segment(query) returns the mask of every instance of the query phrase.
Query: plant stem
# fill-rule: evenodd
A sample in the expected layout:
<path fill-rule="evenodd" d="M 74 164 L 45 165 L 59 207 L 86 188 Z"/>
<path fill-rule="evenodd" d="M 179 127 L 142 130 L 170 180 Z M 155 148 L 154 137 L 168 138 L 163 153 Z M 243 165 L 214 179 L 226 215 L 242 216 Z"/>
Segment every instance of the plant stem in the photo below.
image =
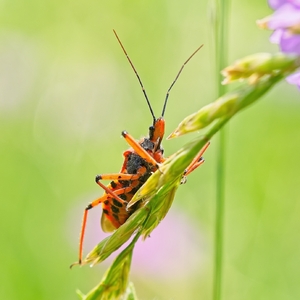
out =
<path fill-rule="evenodd" d="M 219 146 L 217 156 L 217 166 L 216 189 L 216 200 L 215 223 L 215 247 L 214 270 L 214 300 L 221 300 L 222 276 L 223 252 L 223 232 L 224 214 L 224 210 L 225 194 L 224 196 L 225 174 L 225 140 L 226 136 L 224 128 L 220 131 L 219 138 Z"/>
<path fill-rule="evenodd" d="M 223 249 L 223 237 L 224 217 L 225 195 L 224 191 L 225 181 L 225 154 L 226 134 L 224 128 L 220 131 L 217 158 L 216 195 L 215 229 L 215 245 L 214 268 L 213 297 L 214 300 L 221 300 L 222 282 Z M 227 34 L 228 30 L 228 22 L 229 0 L 215 0 L 215 6 L 216 10 L 215 17 L 215 40 L 216 62 L 216 81 L 218 97 L 219 97 L 225 93 L 225 88 L 221 83 L 221 75 L 220 71 L 227 65 L 227 54 L 228 38 Z"/>

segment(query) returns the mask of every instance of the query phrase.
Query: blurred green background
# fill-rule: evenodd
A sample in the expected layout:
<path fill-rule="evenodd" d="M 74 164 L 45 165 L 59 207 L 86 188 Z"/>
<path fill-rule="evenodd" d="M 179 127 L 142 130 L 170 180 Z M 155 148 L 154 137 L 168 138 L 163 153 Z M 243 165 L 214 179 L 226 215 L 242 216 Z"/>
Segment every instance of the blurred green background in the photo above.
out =
<path fill-rule="evenodd" d="M 201 43 L 206 45 L 186 67 L 172 92 L 165 116 L 167 124 L 166 133 L 169 134 L 184 117 L 215 99 L 214 76 L 213 32 L 210 20 L 211 12 L 207 1 L 64 1 L 11 0 L 0 2 L 0 41 L 1 215 L 1 299 L 77 299 L 75 292 L 77 288 L 86 293 L 99 282 L 110 262 L 92 268 L 86 267 L 69 269 L 69 265 L 77 259 L 79 234 L 83 209 L 92 200 L 103 193 L 94 182 L 95 174 L 119 171 L 122 163 L 122 152 L 128 147 L 119 133 L 125 129 L 137 138 L 146 135 L 152 120 L 138 83 L 111 30 L 117 31 L 142 79 L 157 116 L 160 114 L 166 91 L 184 61 Z M 223 299 L 300 299 L 300 241 L 299 237 L 300 221 L 299 191 L 300 107 L 299 90 L 283 82 L 272 90 L 264 99 L 235 117 L 227 126 L 225 234 L 224 241 L 224 280 Z M 187 183 L 179 189 L 170 213 L 146 242 L 140 242 L 134 254 L 131 276 L 140 299 L 212 299 L 212 283 L 217 139 L 215 137 L 205 156 L 206 164 L 190 176 Z M 257 29 L 255 21 L 271 12 L 264 1 L 235 0 L 231 3 L 229 42 L 230 62 L 254 52 L 276 52 L 277 47 L 268 43 L 269 32 Z M 99 226 L 101 207 L 90 211 L 84 252 L 86 253 L 105 236 Z M 179 139 L 164 142 L 165 154 L 170 155 L 194 136 L 190 135 Z"/>

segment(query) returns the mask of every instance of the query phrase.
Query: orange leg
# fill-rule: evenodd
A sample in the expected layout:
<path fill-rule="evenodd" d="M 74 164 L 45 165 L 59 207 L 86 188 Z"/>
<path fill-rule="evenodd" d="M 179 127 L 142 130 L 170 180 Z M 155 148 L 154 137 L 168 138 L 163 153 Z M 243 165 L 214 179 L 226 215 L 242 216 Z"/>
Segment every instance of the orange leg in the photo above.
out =
<path fill-rule="evenodd" d="M 109 173 L 111 174 L 107 174 L 97 175 L 97 179 L 95 180 L 137 180 L 140 176 L 140 174 L 134 174 L 116 173 Z"/>
<path fill-rule="evenodd" d="M 104 184 L 100 182 L 100 180 L 106 177 L 110 177 L 111 174 L 107 176 L 105 175 L 97 175 L 95 180 L 98 185 L 103 189 L 104 189 L 106 193 L 110 195 L 114 198 L 118 200 L 118 201 L 122 203 L 124 202 L 118 195 L 118 194 L 122 194 L 124 189 L 117 190 L 116 191 L 112 191 L 109 187 L 105 186 Z M 140 176 L 139 174 L 135 174 L 134 176 L 130 174 L 127 175 L 130 175 L 130 179 L 123 179 L 124 180 L 129 180 L 133 178 L 134 177 L 138 176 L 137 178 L 141 177 Z M 126 192 L 128 192 L 133 188 L 128 187 L 126 189 L 125 187 Z M 121 179 L 120 177 L 127 178 L 124 176 L 118 176 L 117 180 L 118 179 Z M 122 192 L 117 192 L 120 191 L 122 190 Z M 126 175 L 128 174 L 124 174 L 122 175 Z"/>
<path fill-rule="evenodd" d="M 205 144 L 205 145 L 199 152 L 187 168 L 184 173 L 184 176 L 186 176 L 188 175 L 197 168 L 204 163 L 204 158 L 203 160 L 202 156 L 210 144 L 210 142 L 209 142 Z"/>
<path fill-rule="evenodd" d="M 107 194 L 106 194 L 101 197 L 95 200 L 91 203 L 85 208 L 82 223 L 80 236 L 79 247 L 79 259 L 78 263 L 81 264 L 82 259 L 83 247 L 83 243 L 85 231 L 87 220 L 88 210 L 94 207 L 108 199 L 111 196 Z M 72 268 L 72 265 L 71 266 Z"/>
<path fill-rule="evenodd" d="M 128 132 L 124 131 L 123 130 L 122 135 L 130 146 L 134 149 L 135 152 L 149 163 L 150 163 L 155 166 L 159 169 L 159 165 L 157 161 L 138 143 Z"/>
<path fill-rule="evenodd" d="M 112 197 L 122 203 L 126 202 L 117 195 L 128 193 L 134 188 L 135 188 L 135 185 L 133 185 L 123 188 L 118 189 L 113 191 L 99 181 L 102 179 L 107 179 L 130 180 L 134 180 L 139 178 L 141 174 L 122 174 L 117 173 L 113 174 L 108 174 L 100 175 L 96 176 L 96 183 L 105 190 L 106 194 L 105 194 L 101 197 L 93 201 L 85 208 L 82 223 L 79 245 L 79 259 L 78 263 L 81 264 L 82 260 L 83 250 L 83 245 L 84 237 L 86 226 L 87 221 L 88 211 L 108 199 Z"/>

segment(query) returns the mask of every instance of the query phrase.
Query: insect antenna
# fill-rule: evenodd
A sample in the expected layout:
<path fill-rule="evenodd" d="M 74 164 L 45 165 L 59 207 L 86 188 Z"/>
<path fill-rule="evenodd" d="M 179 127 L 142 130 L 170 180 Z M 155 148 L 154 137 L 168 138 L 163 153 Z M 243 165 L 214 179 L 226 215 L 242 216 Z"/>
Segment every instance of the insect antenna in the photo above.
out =
<path fill-rule="evenodd" d="M 137 77 L 141 87 L 146 100 L 152 116 L 154 121 L 156 120 L 155 116 L 153 111 L 149 100 L 142 82 L 134 66 L 125 49 L 117 34 L 115 30 L 113 30 L 114 33 L 121 47 L 129 62 L 131 66 Z"/>
<path fill-rule="evenodd" d="M 163 117 L 165 112 L 166 107 L 169 95 L 169 94 L 171 90 L 178 78 L 182 71 L 185 66 L 189 61 L 203 46 L 202 44 L 201 46 L 196 49 L 184 63 L 181 67 L 174 80 L 171 85 L 167 91 L 166 97 L 164 103 L 162 112 L 161 116 Z"/>

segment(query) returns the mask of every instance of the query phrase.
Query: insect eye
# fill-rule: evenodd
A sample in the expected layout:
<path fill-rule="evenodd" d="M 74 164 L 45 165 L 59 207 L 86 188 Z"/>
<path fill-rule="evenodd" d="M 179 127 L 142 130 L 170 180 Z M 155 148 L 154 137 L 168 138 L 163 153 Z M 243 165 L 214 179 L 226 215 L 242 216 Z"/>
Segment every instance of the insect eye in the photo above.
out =
<path fill-rule="evenodd" d="M 149 136 L 150 140 L 152 140 L 155 129 L 155 128 L 152 124 L 149 128 Z"/>

